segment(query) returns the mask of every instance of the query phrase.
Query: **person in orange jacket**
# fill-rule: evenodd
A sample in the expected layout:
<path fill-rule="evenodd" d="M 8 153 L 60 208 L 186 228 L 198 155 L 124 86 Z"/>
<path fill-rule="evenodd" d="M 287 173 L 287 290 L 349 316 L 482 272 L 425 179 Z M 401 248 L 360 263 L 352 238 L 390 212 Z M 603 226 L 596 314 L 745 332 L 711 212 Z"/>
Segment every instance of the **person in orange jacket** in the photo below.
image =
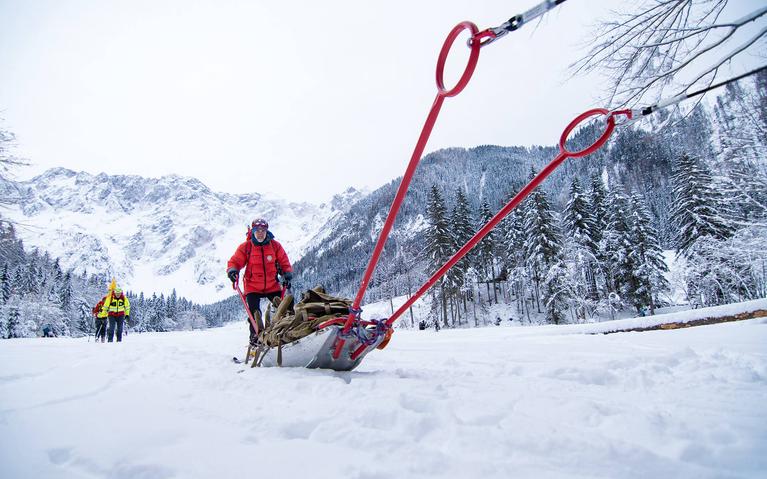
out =
<path fill-rule="evenodd" d="M 278 278 L 278 273 L 282 275 L 282 282 L 286 289 L 290 289 L 290 282 L 293 276 L 293 269 L 284 248 L 274 237 L 269 228 L 268 222 L 264 219 L 259 218 L 252 222 L 247 241 L 239 245 L 233 256 L 229 260 L 227 266 L 227 275 L 234 285 L 239 279 L 239 271 L 244 268 L 244 292 L 250 313 L 255 315 L 256 311 L 260 312 L 260 302 L 262 298 L 272 299 L 281 295 L 281 288 Z M 256 336 L 252 325 L 250 325 L 250 342 L 255 346 Z"/>

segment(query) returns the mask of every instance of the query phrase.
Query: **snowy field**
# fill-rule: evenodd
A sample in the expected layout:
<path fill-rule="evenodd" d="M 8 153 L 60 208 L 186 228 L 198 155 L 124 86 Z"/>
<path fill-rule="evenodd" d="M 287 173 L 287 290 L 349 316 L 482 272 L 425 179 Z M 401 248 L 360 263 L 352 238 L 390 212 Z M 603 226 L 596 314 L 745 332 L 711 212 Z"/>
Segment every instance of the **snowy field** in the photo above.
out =
<path fill-rule="evenodd" d="M 466 330 L 398 331 L 387 350 L 372 352 L 358 369 L 349 373 L 299 369 L 246 369 L 229 361 L 233 355 L 244 355 L 245 322 L 214 330 L 130 335 L 120 344 L 95 344 L 82 338 L 0 340 L 0 477 L 5 479 L 90 478 L 369 478 L 767 478 L 767 318 L 679 330 L 601 335 L 582 334 L 592 325 L 560 327 L 494 327 Z"/>

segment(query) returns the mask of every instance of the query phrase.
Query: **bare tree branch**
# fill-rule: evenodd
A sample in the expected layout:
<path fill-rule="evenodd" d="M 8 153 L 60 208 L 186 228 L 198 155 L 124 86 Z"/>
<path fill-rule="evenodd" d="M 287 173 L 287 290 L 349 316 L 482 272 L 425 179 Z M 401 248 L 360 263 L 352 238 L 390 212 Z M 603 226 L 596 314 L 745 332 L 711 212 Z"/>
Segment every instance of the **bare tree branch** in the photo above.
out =
<path fill-rule="evenodd" d="M 712 81 L 721 67 L 736 56 L 755 50 L 755 45 L 767 35 L 767 25 L 760 29 L 757 34 L 745 39 L 740 33 L 745 25 L 767 24 L 767 6 L 761 7 L 739 19 L 721 21 L 729 0 L 647 0 L 639 5 L 636 11 L 628 13 L 613 13 L 613 18 L 602 22 L 597 27 L 589 53 L 571 65 L 572 75 L 600 71 L 608 77 L 610 83 L 606 99 L 612 107 L 634 106 L 643 101 L 653 104 L 670 88 L 678 95 L 704 79 Z M 705 60 L 711 55 L 723 55 L 706 65 Z"/>

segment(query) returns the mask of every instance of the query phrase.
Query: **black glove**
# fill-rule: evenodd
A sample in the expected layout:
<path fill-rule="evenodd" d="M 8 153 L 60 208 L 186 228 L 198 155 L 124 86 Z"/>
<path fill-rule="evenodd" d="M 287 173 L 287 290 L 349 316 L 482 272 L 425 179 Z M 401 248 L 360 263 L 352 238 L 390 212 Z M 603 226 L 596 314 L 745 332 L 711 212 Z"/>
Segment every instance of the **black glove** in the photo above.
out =
<path fill-rule="evenodd" d="M 238 271 L 235 269 L 232 269 L 228 270 L 227 275 L 233 284 L 237 283 L 238 279 Z"/>
<path fill-rule="evenodd" d="M 127 316 L 126 314 L 125 319 L 126 322 L 130 320 L 130 316 L 128 314 Z"/>
<path fill-rule="evenodd" d="M 291 289 L 291 281 L 293 276 L 293 272 L 287 272 L 283 273 L 283 278 L 282 283 L 286 290 L 287 289 Z"/>

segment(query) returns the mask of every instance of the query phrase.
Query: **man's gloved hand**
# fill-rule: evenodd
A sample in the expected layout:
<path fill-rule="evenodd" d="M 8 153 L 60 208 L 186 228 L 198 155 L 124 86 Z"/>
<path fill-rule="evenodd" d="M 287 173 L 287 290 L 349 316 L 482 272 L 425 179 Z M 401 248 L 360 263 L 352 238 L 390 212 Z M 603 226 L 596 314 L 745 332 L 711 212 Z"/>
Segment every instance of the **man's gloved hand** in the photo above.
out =
<path fill-rule="evenodd" d="M 286 272 L 284 273 L 283 274 L 283 279 L 282 283 L 286 290 L 287 289 L 291 289 L 291 281 L 293 277 L 293 273 L 291 272 Z"/>
<path fill-rule="evenodd" d="M 127 323 L 130 319 L 130 316 L 129 315 L 125 315 L 125 320 Z"/>
<path fill-rule="evenodd" d="M 232 269 L 228 270 L 227 275 L 233 284 L 237 283 L 238 279 L 238 271 L 235 269 Z"/>

